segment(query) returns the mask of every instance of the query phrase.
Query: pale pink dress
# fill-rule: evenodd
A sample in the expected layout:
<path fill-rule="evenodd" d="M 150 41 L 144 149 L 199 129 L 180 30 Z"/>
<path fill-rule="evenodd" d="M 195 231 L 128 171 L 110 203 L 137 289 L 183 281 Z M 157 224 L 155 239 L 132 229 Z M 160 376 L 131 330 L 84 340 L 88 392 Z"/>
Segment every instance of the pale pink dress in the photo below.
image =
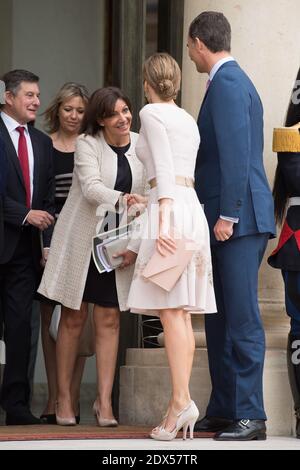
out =
<path fill-rule="evenodd" d="M 140 313 L 152 315 L 158 315 L 158 310 L 170 308 L 182 308 L 191 313 L 215 313 L 216 309 L 213 281 L 210 248 L 209 231 L 205 215 L 197 197 L 194 188 L 175 184 L 175 176 L 182 176 L 194 178 L 195 164 L 200 141 L 198 128 L 194 118 L 184 110 L 176 106 L 165 103 L 147 104 L 140 112 L 141 128 L 136 147 L 137 157 L 145 164 L 148 181 L 155 177 L 157 181 L 157 186 L 150 190 L 148 207 L 144 218 L 145 222 L 139 235 L 139 248 L 134 250 L 138 253 L 134 275 L 129 294 L 128 307 L 133 313 Z M 194 240 L 197 244 L 197 249 L 187 267 L 170 293 L 142 277 L 142 272 L 154 252 L 158 230 L 158 200 L 162 198 L 171 198 L 174 202 L 174 218 L 176 230 L 187 238 Z"/>

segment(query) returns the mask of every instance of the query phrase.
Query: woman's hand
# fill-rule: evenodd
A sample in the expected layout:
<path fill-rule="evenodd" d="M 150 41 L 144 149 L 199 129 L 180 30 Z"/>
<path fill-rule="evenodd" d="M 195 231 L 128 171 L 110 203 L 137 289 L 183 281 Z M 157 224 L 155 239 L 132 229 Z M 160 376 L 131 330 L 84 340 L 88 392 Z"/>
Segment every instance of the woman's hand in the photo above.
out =
<path fill-rule="evenodd" d="M 128 201 L 127 202 L 128 207 L 130 207 L 135 204 L 140 204 L 147 205 L 148 199 L 147 197 L 137 194 L 127 194 L 124 196 L 124 200 Z"/>
<path fill-rule="evenodd" d="M 156 244 L 157 249 L 159 253 L 163 256 L 165 256 L 169 253 L 175 253 L 176 249 L 176 244 L 173 235 L 174 229 L 171 224 L 172 208 L 174 202 L 170 199 L 161 199 L 159 202 L 159 231 L 158 238 Z"/>
<path fill-rule="evenodd" d="M 120 256 L 124 257 L 123 258 L 122 264 L 117 268 L 122 269 L 134 264 L 136 260 L 137 256 L 138 255 L 134 252 L 130 250 L 126 250 L 123 252 L 119 252 L 113 255 L 114 258 L 116 258 Z"/>
<path fill-rule="evenodd" d="M 127 205 L 128 211 L 128 216 L 133 217 L 137 217 L 142 213 L 143 213 L 146 207 L 148 202 L 148 198 L 138 194 L 127 194 L 124 196 L 124 200 Z"/>

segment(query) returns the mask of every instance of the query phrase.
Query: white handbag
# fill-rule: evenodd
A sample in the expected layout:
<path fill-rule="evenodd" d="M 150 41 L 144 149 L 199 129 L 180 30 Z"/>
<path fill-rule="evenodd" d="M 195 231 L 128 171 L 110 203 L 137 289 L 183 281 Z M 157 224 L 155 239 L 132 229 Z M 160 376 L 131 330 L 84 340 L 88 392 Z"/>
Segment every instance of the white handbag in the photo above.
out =
<path fill-rule="evenodd" d="M 49 329 L 49 333 L 52 339 L 56 342 L 61 313 L 61 305 L 56 305 L 53 311 L 53 312 Z"/>

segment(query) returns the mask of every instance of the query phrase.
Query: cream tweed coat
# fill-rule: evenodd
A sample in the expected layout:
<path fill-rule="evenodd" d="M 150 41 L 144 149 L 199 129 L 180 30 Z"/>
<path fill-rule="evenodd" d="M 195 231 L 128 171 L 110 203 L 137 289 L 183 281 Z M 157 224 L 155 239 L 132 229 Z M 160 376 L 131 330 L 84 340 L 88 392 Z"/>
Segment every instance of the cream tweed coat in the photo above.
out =
<path fill-rule="evenodd" d="M 117 174 L 117 156 L 109 146 L 100 132 L 96 137 L 82 135 L 78 137 L 76 144 L 73 180 L 70 192 L 55 227 L 51 244 L 49 255 L 38 292 L 47 297 L 54 300 L 71 309 L 80 309 L 90 261 L 92 245 L 92 238 L 97 232 L 97 227 L 101 227 L 104 211 L 99 215 L 99 205 L 108 204 L 110 209 L 115 206 L 121 193 L 114 190 Z M 135 146 L 138 134 L 131 133 L 131 145 L 126 154 L 132 173 L 132 193 L 144 194 L 146 182 L 144 168 L 135 153 Z M 120 309 L 122 311 L 126 310 L 127 299 L 134 269 L 133 265 L 123 270 L 116 270 L 116 285 Z"/>

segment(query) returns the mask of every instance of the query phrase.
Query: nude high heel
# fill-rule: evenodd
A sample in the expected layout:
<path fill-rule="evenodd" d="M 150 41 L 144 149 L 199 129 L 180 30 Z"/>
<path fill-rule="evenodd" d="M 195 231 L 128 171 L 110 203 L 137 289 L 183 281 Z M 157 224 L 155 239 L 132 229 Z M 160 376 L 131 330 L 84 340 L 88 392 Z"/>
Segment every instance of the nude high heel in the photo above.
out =
<path fill-rule="evenodd" d="M 186 407 L 177 414 L 178 420 L 177 418 L 176 424 L 174 430 L 170 432 L 166 431 L 164 427 L 160 427 L 157 431 L 151 432 L 150 437 L 156 440 L 166 441 L 170 441 L 176 438 L 178 431 L 183 428 L 183 439 L 186 439 L 188 427 L 190 432 L 190 439 L 193 439 L 193 434 L 194 426 L 199 416 L 199 411 L 194 402 L 192 400 Z"/>
<path fill-rule="evenodd" d="M 76 425 L 76 421 L 75 416 L 71 417 L 71 418 L 60 417 L 57 413 L 57 409 L 58 403 L 56 405 L 56 421 L 57 425 L 64 426 L 74 426 Z"/>
<path fill-rule="evenodd" d="M 115 418 L 111 419 L 106 418 L 102 418 L 100 413 L 100 409 L 99 409 L 97 404 L 97 400 L 96 400 L 93 405 L 93 413 L 94 415 L 98 426 L 103 427 L 117 427 L 118 425 L 118 423 L 116 419 Z"/>

